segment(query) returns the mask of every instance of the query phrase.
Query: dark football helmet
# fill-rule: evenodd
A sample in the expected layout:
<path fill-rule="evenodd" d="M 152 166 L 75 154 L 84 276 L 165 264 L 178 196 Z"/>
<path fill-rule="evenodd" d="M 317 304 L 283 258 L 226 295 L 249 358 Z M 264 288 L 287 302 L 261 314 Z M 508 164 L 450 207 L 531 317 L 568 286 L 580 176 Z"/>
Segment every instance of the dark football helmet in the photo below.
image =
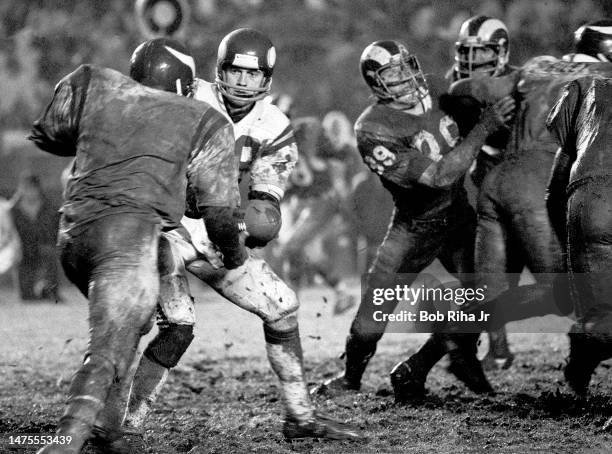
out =
<path fill-rule="evenodd" d="M 166 38 L 156 38 L 144 42 L 137 47 L 132 55 L 130 63 L 130 77 L 144 85 L 186 96 L 190 96 L 195 74 L 195 62 L 187 48 L 174 40 Z"/>
<path fill-rule="evenodd" d="M 240 101 L 254 101 L 265 98 L 270 90 L 276 57 L 276 51 L 274 46 L 267 36 L 256 30 L 247 28 L 241 28 L 230 33 L 224 37 L 219 46 L 218 50 L 216 70 L 216 83 L 223 96 L 231 100 Z M 249 89 L 242 87 L 231 85 L 225 81 L 224 70 L 230 66 L 240 67 L 238 68 L 261 70 L 264 76 L 263 82 L 261 87 Z M 232 89 L 249 93 L 246 95 L 231 94 L 227 89 Z"/>
<path fill-rule="evenodd" d="M 461 26 L 458 40 L 455 44 L 455 72 L 459 79 L 471 77 L 476 74 L 491 76 L 497 76 L 503 73 L 508 62 L 509 54 L 509 37 L 506 25 L 500 20 L 479 14 L 467 20 Z M 490 57 L 483 57 L 477 54 L 490 54 Z"/>
<path fill-rule="evenodd" d="M 575 52 L 588 55 L 602 61 L 612 62 L 612 19 L 604 19 L 587 24 L 582 26 L 575 31 L 574 38 Z"/>
<path fill-rule="evenodd" d="M 415 106 L 428 96 L 429 91 L 425 77 L 416 56 L 410 53 L 403 43 L 392 40 L 375 41 L 365 48 L 360 59 L 360 70 L 365 81 L 377 98 L 384 100 L 395 101 L 408 107 Z M 395 71 L 395 80 L 391 82 L 384 75 L 388 70 Z"/>

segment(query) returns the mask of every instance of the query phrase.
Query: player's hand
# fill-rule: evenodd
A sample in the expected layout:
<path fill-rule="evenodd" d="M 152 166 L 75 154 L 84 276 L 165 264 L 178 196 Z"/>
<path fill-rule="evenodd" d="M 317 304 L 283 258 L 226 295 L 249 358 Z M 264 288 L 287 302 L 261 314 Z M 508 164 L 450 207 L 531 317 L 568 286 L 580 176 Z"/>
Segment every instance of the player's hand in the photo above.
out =
<path fill-rule="evenodd" d="M 216 247 L 213 243 L 209 242 L 202 242 L 194 241 L 193 245 L 202 259 L 203 258 L 215 269 L 219 269 L 224 267 L 223 259 L 223 255 Z"/>
<path fill-rule="evenodd" d="M 265 247 L 268 243 L 268 241 L 260 240 L 252 236 L 247 236 L 244 243 L 245 247 L 249 248 L 250 249 L 261 248 Z"/>
<path fill-rule="evenodd" d="M 506 96 L 495 103 L 486 107 L 482 112 L 480 121 L 490 133 L 494 132 L 503 127 L 506 127 L 509 122 L 513 119 L 516 105 L 512 96 Z"/>

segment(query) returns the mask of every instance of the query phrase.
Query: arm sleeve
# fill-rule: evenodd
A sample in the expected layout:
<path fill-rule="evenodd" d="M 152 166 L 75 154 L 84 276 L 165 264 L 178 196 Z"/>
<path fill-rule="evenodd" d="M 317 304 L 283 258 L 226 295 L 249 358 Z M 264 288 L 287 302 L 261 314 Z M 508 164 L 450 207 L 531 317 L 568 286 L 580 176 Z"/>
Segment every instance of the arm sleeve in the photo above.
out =
<path fill-rule="evenodd" d="M 575 121 L 579 110 L 580 84 L 576 81 L 572 81 L 564 87 L 555 104 L 551 110 L 546 121 L 546 126 L 566 154 L 575 157 L 575 142 L 576 138 L 574 132 Z"/>
<path fill-rule="evenodd" d="M 229 269 L 235 268 L 241 265 L 246 258 L 246 251 L 240 242 L 238 226 L 234 216 L 235 210 L 240 201 L 238 185 L 238 163 L 234 153 L 234 139 L 232 127 L 223 117 L 215 115 L 205 115 L 201 117 L 208 122 L 202 127 L 198 127 L 194 141 L 197 145 L 193 149 L 187 171 L 188 183 L 187 193 L 188 197 L 187 203 L 189 207 L 197 206 L 197 212 L 204 220 L 210 240 L 218 247 L 224 257 L 224 265 Z"/>
<path fill-rule="evenodd" d="M 548 129 L 558 142 L 560 146 L 554 160 L 546 192 L 546 204 L 551 224 L 562 245 L 566 244 L 566 211 L 567 199 L 566 192 L 572 165 L 576 157 L 575 142 L 576 138 L 574 131 L 580 93 L 580 85 L 576 82 L 572 82 L 564 87 L 546 122 Z"/>
<path fill-rule="evenodd" d="M 371 132 L 357 131 L 358 148 L 365 164 L 382 178 L 408 189 L 418 182 L 421 175 L 434 161 L 416 149 L 405 144 L 399 138 L 380 135 Z"/>
<path fill-rule="evenodd" d="M 560 147 L 554 160 L 546 192 L 546 203 L 549 219 L 554 230 L 561 244 L 565 247 L 566 241 L 566 210 L 567 202 L 566 189 L 568 184 L 571 165 L 569 156 L 563 152 Z"/>
<path fill-rule="evenodd" d="M 57 84 L 53 97 L 40 118 L 35 121 L 28 139 L 32 141 L 42 150 L 60 156 L 75 156 L 80 120 L 85 102 L 92 70 L 87 66 L 81 66 Z"/>
<path fill-rule="evenodd" d="M 478 123 L 470 132 L 464 140 L 451 151 L 443 156 L 440 160 L 433 162 L 428 168 L 424 170 L 419 179 L 420 183 L 430 187 L 439 188 L 446 188 L 451 186 L 462 177 L 465 175 L 470 166 L 491 132 L 483 124 Z"/>
<path fill-rule="evenodd" d="M 298 157 L 298 151 L 292 127 L 289 124 L 282 133 L 271 143 L 263 147 L 259 155 L 254 161 L 251 168 L 251 173 L 250 190 L 269 193 L 278 200 L 282 199 L 287 186 L 289 177 L 296 164 Z"/>
<path fill-rule="evenodd" d="M 188 205 L 191 212 L 204 206 L 235 207 L 239 205 L 240 199 L 238 185 L 238 164 L 234 151 L 234 138 L 231 126 L 222 116 L 216 116 L 206 128 L 197 128 L 198 133 L 194 140 L 196 144 L 192 151 L 187 170 L 188 185 L 187 190 Z"/>
<path fill-rule="evenodd" d="M 238 225 L 235 216 L 236 210 L 228 207 L 208 206 L 201 206 L 200 211 L 205 224 L 209 239 L 219 250 L 223 255 L 223 260 L 224 266 L 228 269 L 233 269 L 238 267 L 243 264 L 248 255 L 244 246 L 240 242 Z"/>

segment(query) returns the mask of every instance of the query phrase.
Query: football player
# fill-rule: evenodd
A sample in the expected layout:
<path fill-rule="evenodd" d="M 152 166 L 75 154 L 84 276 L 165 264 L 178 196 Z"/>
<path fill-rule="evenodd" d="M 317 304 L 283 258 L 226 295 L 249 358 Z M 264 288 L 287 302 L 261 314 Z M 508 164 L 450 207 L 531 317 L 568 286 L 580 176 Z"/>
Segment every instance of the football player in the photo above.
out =
<path fill-rule="evenodd" d="M 548 188 L 547 204 L 555 230 L 567 249 L 567 263 L 573 290 L 574 305 L 577 318 L 569 333 L 570 353 L 565 370 L 565 377 L 572 389 L 579 395 L 586 395 L 591 376 L 600 362 L 612 357 L 612 283 L 609 272 L 612 265 L 612 250 L 610 238 L 612 227 L 610 208 L 612 201 L 612 165 L 610 147 L 612 137 L 609 127 L 612 117 L 612 79 L 590 76 L 570 82 L 563 90 L 547 121 L 547 126 L 558 141 L 560 147 L 556 155 Z M 588 60 L 593 73 L 599 67 L 610 77 L 612 63 L 612 20 L 601 20 L 582 27 L 577 31 L 578 42 L 575 51 L 588 55 L 590 60 L 573 55 L 572 62 Z"/>
<path fill-rule="evenodd" d="M 548 216 L 545 200 L 546 184 L 548 177 L 546 167 L 552 164 L 557 145 L 546 127 L 546 117 L 565 83 L 590 74 L 611 76 L 612 66 L 597 56 L 611 35 L 605 33 L 608 29 L 603 27 L 590 34 L 578 29 L 575 47 L 592 54 L 574 54 L 571 59 L 562 60 L 547 56 L 531 58 L 514 75 L 498 78 L 479 78 L 461 80 L 452 87 L 452 93 L 472 96 L 484 104 L 512 93 L 520 100 L 516 121 L 502 161 L 486 175 L 479 194 L 476 250 L 477 262 L 481 264 L 480 277 L 494 287 L 499 280 L 503 283 L 508 260 L 518 251 L 525 259 L 530 270 L 537 273 L 538 281 L 534 284 L 510 288 L 498 294 L 503 288 L 497 290 L 492 300 L 465 310 L 482 310 L 492 315 L 487 323 L 481 325 L 483 330 L 498 330 L 504 323 L 547 314 L 568 315 L 573 309 L 561 245 L 553 231 Z M 593 372 L 582 368 L 578 379 L 568 378 L 570 382 L 584 380 L 584 374 L 589 375 Z M 570 376 L 576 372 L 570 367 Z M 587 47 L 583 40 L 591 41 Z M 557 208 L 553 213 L 563 212 Z"/>
<path fill-rule="evenodd" d="M 146 349 L 134 377 L 123 429 L 126 442 L 137 444 L 142 437 L 146 417 L 170 371 L 178 362 L 193 339 L 194 311 L 193 300 L 188 291 L 185 268 L 236 305 L 257 315 L 262 319 L 267 355 L 273 370 L 278 376 L 286 412 L 283 432 L 287 439 L 310 437 L 341 439 L 361 439 L 356 431 L 315 411 L 306 387 L 297 316 L 299 303 L 295 294 L 272 270 L 267 263 L 251 250 L 243 264 L 235 269 L 222 268 L 216 249 L 222 246 L 207 234 L 208 225 L 198 221 L 184 219 L 183 226 L 167 235 L 176 250 L 183 254 L 172 269 L 165 269 L 161 277 L 159 333 Z M 288 119 L 274 106 L 264 99 L 269 92 L 276 58 L 275 47 L 265 35 L 253 29 L 238 29 L 224 37 L 218 48 L 216 81 L 212 84 L 197 78 L 191 87 L 194 99 L 207 102 L 231 121 L 236 138 L 236 154 L 239 158 L 240 175 L 249 181 L 244 219 L 237 222 L 247 228 L 246 244 L 250 247 L 262 247 L 275 236 L 280 226 L 279 201 L 283 196 L 288 177 L 295 164 L 297 153 L 293 131 Z M 112 427 L 114 421 L 121 420 L 123 407 L 116 405 L 98 423 L 103 427 Z M 264 213 L 263 217 L 254 214 L 255 221 L 264 218 L 271 221 L 267 229 L 255 229 L 249 225 L 250 213 Z M 193 254 L 193 244 L 208 244 L 197 249 L 202 255 Z M 139 63 L 132 60 L 132 69 Z"/>
<path fill-rule="evenodd" d="M 390 277 L 397 273 L 418 273 L 438 258 L 450 273 L 456 274 L 473 273 L 473 256 L 476 219 L 463 186 L 464 176 L 488 136 L 506 125 L 512 116 L 515 101 L 507 97 L 486 109 L 475 127 L 462 140 L 457 124 L 438 104 L 438 100 L 431 94 L 417 58 L 399 41 L 377 41 L 364 48 L 360 63 L 362 75 L 375 97 L 375 102 L 362 113 L 355 125 L 359 150 L 366 165 L 379 176 L 383 184 L 393 197 L 395 205 L 394 215 L 385 238 L 369 271 L 361 303 L 350 329 L 346 343 L 344 371 L 319 387 L 318 391 L 358 390 L 366 367 L 386 326 L 386 322 L 377 322 L 373 316 L 374 309 L 391 314 L 398 303 L 390 299 L 377 307 L 367 298 L 368 289 L 386 287 Z M 475 392 L 491 392 L 475 354 L 477 336 L 471 335 L 454 338 L 434 333 L 420 352 L 423 385 L 430 369 L 446 352 L 451 352 L 453 372 Z M 401 379 L 406 363 L 400 363 L 390 374 L 397 402 L 402 402 L 408 399 Z"/>
<path fill-rule="evenodd" d="M 90 339 L 85 361 L 73 378 L 65 411 L 58 424 L 58 435 L 72 437 L 68 445 L 51 444 L 41 449 L 40 453 L 77 454 L 89 436 L 97 415 L 104 406 L 111 384 L 122 381 L 132 361 L 140 338 L 154 312 L 159 287 L 158 248 L 161 256 L 168 250 L 168 242 L 160 239 L 161 229 L 177 227 L 184 212 L 187 186 L 193 193 L 192 215 L 207 218 L 210 236 L 221 245 L 225 267 L 234 269 L 243 263 L 246 255 L 233 221 L 234 210 L 238 203 L 237 169 L 233 152 L 233 133 L 228 121 L 210 106 L 183 97 L 193 77 L 194 63 L 184 47 L 168 39 L 162 43 L 168 57 L 174 64 L 161 85 L 158 80 L 148 80 L 148 88 L 113 70 L 84 64 L 58 82 L 53 98 L 33 127 L 30 138 L 40 149 L 62 156 L 76 156 L 66 187 L 58 240 L 63 268 L 67 276 L 89 300 Z"/>
<path fill-rule="evenodd" d="M 509 65 L 510 40 L 506 25 L 499 19 L 483 15 L 476 15 L 463 22 L 460 28 L 458 39 L 455 45 L 455 59 L 451 72 L 451 81 L 476 77 L 500 77 L 508 75 L 517 70 Z M 502 160 L 502 153 L 507 144 L 510 133 L 509 129 L 503 129 L 489 137 L 478 155 L 470 171 L 471 180 L 476 188 L 480 188 L 485 175 L 497 164 Z M 502 368 L 509 368 L 515 356 L 509 350 L 505 329 L 501 327 L 499 331 L 489 333 L 489 350 L 483 361 L 484 368 L 495 368 L 500 361 Z M 506 270 L 507 282 L 502 281 L 493 283 L 493 290 L 502 285 L 514 286 L 518 285 L 518 277 L 523 267 L 523 260 L 518 257 L 508 257 Z M 487 272 L 489 264 L 482 262 L 483 254 L 476 253 L 475 260 L 475 273 Z"/>

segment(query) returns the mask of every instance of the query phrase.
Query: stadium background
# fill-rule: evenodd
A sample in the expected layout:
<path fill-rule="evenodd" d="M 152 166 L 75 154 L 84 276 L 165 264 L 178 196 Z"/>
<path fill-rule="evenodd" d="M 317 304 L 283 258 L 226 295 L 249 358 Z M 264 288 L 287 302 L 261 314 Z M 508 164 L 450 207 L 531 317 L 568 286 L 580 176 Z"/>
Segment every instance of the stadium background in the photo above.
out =
<path fill-rule="evenodd" d="M 498 393 L 495 398 L 467 394 L 439 364 L 429 376 L 430 394 L 422 406 L 394 407 L 387 373 L 395 363 L 423 343 L 424 335 L 385 335 L 364 379 L 364 393 L 333 400 L 320 400 L 316 403 L 325 411 L 363 427 L 371 441 L 360 446 L 306 442 L 290 445 L 282 443 L 280 433 L 281 419 L 275 380 L 265 359 L 260 320 L 207 292 L 198 291 L 197 318 L 196 339 L 181 364 L 173 373 L 148 425 L 148 441 L 156 453 L 263 452 L 339 453 L 346 452 L 611 452 L 612 435 L 600 434 L 601 426 L 612 414 L 608 363 L 593 377 L 593 396 L 586 401 L 576 400 L 563 390 L 562 364 L 567 352 L 567 339 L 562 333 L 532 334 L 511 333 L 510 340 L 517 359 L 511 370 L 490 372 L 490 378 Z M 461 22 L 471 15 L 482 13 L 502 18 L 510 28 L 512 64 L 538 54 L 560 55 L 571 51 L 572 33 L 581 23 L 612 15 L 612 2 L 601 0 L 424 1 L 420 0 L 188 0 L 193 10 L 186 41 L 196 56 L 199 74 L 206 79 L 212 76 L 218 40 L 234 28 L 248 26 L 267 32 L 278 48 L 279 59 L 274 79 L 274 90 L 293 95 L 297 115 L 323 115 L 331 109 L 343 110 L 352 122 L 368 102 L 368 92 L 357 69 L 362 48 L 375 39 L 400 38 L 417 54 L 426 72 L 442 75 L 452 63 L 453 44 Z M 90 62 L 126 71 L 131 51 L 142 39 L 134 20 L 132 0 L 2 0 L 0 10 L 0 196 L 11 196 L 21 172 L 30 169 L 41 176 L 48 193 L 59 204 L 59 174 L 68 161 L 35 150 L 25 139 L 26 130 L 47 101 L 57 80 L 81 63 Z M 65 289 L 66 303 L 23 304 L 15 292 L 0 288 L 0 436 L 17 433 L 51 433 L 63 407 L 69 380 L 87 348 L 87 304 L 73 287 Z M 302 293 L 301 325 L 307 374 L 311 382 L 334 373 L 343 365 L 338 359 L 353 312 L 332 318 L 328 291 L 311 288 Z"/>
<path fill-rule="evenodd" d="M 342 110 L 352 122 L 368 102 L 368 92 L 358 71 L 359 56 L 366 45 L 377 39 L 399 39 L 405 41 L 411 50 L 417 54 L 426 73 L 442 75 L 446 72 L 453 59 L 453 44 L 462 21 L 474 14 L 486 14 L 500 18 L 508 25 L 511 38 L 510 63 L 518 64 L 530 56 L 541 54 L 560 55 L 571 50 L 572 31 L 586 21 L 612 15 L 612 3 L 605 0 L 487 0 L 483 1 L 463 0 L 189 0 L 191 18 L 185 39 L 195 56 L 199 75 L 207 80 L 213 77 L 217 46 L 221 38 L 231 30 L 241 27 L 257 28 L 269 35 L 277 47 L 278 61 L 274 77 L 274 90 L 294 96 L 296 115 L 322 115 L 331 110 Z M 48 100 L 53 87 L 58 80 L 80 64 L 89 62 L 123 71 L 127 70 L 131 52 L 143 39 L 134 20 L 134 2 L 122 0 L 3 0 L 0 5 L 0 155 L 0 196 L 8 196 L 14 190 L 18 176 L 24 168 L 34 167 L 53 197 L 58 197 L 59 182 L 57 176 L 65 161 L 41 155 L 23 140 L 23 134 Z"/>

